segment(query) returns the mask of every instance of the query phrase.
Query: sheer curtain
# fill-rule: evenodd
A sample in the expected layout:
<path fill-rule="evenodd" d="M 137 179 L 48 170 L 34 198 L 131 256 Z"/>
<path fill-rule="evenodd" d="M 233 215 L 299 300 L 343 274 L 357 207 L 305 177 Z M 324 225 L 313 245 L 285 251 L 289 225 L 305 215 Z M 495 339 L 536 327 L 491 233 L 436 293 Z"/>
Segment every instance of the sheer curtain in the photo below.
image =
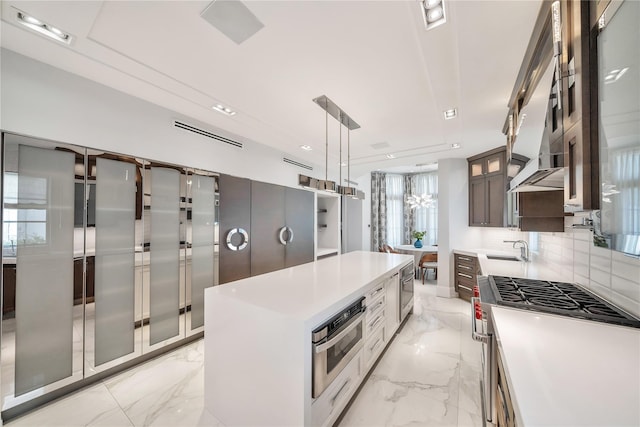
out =
<path fill-rule="evenodd" d="M 418 174 L 412 176 L 412 194 L 416 195 L 431 194 L 436 201 L 432 207 L 419 207 L 414 209 L 413 216 L 413 230 L 418 231 L 427 231 L 423 241 L 423 245 L 437 245 L 437 237 L 438 222 L 437 224 L 438 211 L 437 204 L 438 182 L 438 176 L 437 172 L 426 173 Z"/>
<path fill-rule="evenodd" d="M 386 208 L 387 212 L 386 231 L 386 243 L 393 246 L 396 246 L 404 243 L 404 175 L 386 174 Z"/>
<path fill-rule="evenodd" d="M 611 200 L 616 207 L 613 211 L 612 231 L 625 235 L 625 241 L 620 243 L 617 249 L 630 253 L 637 253 L 640 247 L 640 206 L 640 148 L 625 149 L 613 153 L 612 171 L 613 188 L 620 192 L 611 196 L 602 200 Z"/>

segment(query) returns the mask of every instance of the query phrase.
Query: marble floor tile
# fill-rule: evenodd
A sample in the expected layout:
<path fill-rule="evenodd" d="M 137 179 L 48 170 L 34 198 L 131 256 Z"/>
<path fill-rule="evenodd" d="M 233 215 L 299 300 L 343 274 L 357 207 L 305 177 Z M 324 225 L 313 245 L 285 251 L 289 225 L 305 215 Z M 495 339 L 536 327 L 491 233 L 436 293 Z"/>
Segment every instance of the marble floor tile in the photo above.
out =
<path fill-rule="evenodd" d="M 435 281 L 429 279 L 425 285 L 416 279 L 414 312 L 400 330 L 343 416 L 339 426 L 422 426 L 482 426 L 479 387 L 481 345 L 470 339 L 470 306 L 466 301 L 436 297 Z M 204 407 L 204 383 L 203 368 L 204 340 L 198 340 L 49 404 L 4 424 L 11 427 L 88 426 L 124 427 L 160 426 L 183 427 L 224 427 Z"/>

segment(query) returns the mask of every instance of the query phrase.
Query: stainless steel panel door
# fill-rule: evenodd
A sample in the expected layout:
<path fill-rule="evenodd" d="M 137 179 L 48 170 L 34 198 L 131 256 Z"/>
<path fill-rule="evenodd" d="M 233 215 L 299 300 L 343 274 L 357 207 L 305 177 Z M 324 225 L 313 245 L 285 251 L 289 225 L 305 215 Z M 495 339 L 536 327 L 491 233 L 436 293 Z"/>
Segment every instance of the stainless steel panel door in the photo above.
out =
<path fill-rule="evenodd" d="M 86 313 L 85 318 L 86 332 L 85 360 L 86 364 L 85 377 L 117 365 L 142 354 L 142 323 L 140 317 L 142 301 L 142 276 L 136 273 L 142 259 L 142 222 L 140 210 L 142 205 L 142 163 L 137 159 L 105 153 L 89 156 L 88 182 L 95 183 L 95 216 L 94 227 L 86 227 L 87 254 L 95 255 L 95 268 L 91 271 L 87 270 L 87 282 L 94 280 L 94 291 L 87 285 Z"/>
<path fill-rule="evenodd" d="M 217 259 L 217 219 L 215 215 L 217 177 L 213 174 L 200 171 L 196 171 L 189 174 L 187 182 L 188 191 L 187 208 L 187 273 L 186 282 L 187 336 L 200 332 L 204 329 L 204 292 L 206 288 L 216 285 Z"/>
<path fill-rule="evenodd" d="M 285 263 L 285 267 L 289 267 L 313 261 L 314 257 L 314 193 L 309 191 L 287 188 L 286 192 L 285 221 L 286 225 L 290 230 L 288 233 L 289 240 L 286 246 Z"/>
<path fill-rule="evenodd" d="M 78 283 L 74 283 L 74 251 L 79 258 L 80 272 L 84 261 L 84 239 L 81 227 L 76 234 L 74 227 L 74 210 L 85 208 L 76 204 L 75 190 L 76 170 L 80 176 L 80 183 L 83 179 L 85 149 L 8 134 L 3 134 L 3 244 L 2 257 L 3 265 L 16 265 L 11 280 L 3 280 L 2 356 L 2 410 L 7 409 L 82 378 L 83 316 L 82 293 L 82 273 Z M 77 285 L 81 297 L 74 303 L 74 289 Z M 16 295 L 11 302 L 10 294 Z"/>
<path fill-rule="evenodd" d="M 280 242 L 280 231 L 286 226 L 285 219 L 285 188 L 281 186 L 259 182 L 251 181 L 251 222 L 252 240 L 251 263 L 251 275 L 253 276 L 281 269 L 285 267 L 285 245 L 288 241 Z"/>
<path fill-rule="evenodd" d="M 181 228 L 181 220 L 186 220 L 186 178 L 179 167 L 154 163 L 145 172 L 144 182 L 148 184 L 150 205 L 149 210 L 149 239 L 148 275 L 143 276 L 149 285 L 144 287 L 143 296 L 146 300 L 144 309 L 148 309 L 148 324 L 143 325 L 143 349 L 145 353 L 174 342 L 185 336 L 185 322 L 184 293 L 186 269 L 184 264 L 185 248 L 181 248 L 181 242 L 185 240 L 182 233 L 187 226 Z"/>

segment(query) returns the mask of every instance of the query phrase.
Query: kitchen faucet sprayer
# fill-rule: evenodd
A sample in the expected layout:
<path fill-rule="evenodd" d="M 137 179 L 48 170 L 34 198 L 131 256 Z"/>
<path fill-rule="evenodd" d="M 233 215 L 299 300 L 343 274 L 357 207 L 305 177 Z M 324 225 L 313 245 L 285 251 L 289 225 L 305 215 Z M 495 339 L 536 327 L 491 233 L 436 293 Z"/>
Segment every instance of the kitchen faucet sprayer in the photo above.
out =
<path fill-rule="evenodd" d="M 529 261 L 530 256 L 528 242 L 524 240 L 505 240 L 502 242 L 507 243 L 513 243 L 513 248 L 516 248 L 516 244 L 520 243 L 521 257 L 524 262 Z"/>

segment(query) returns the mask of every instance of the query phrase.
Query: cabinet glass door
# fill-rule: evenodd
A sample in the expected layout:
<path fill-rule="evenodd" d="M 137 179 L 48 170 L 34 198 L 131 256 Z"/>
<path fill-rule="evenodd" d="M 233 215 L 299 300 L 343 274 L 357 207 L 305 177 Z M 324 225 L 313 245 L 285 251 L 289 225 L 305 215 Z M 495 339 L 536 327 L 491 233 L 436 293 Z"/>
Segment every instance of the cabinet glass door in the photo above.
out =
<path fill-rule="evenodd" d="M 189 174 L 187 182 L 187 237 L 186 260 L 187 278 L 186 282 L 187 336 L 203 331 L 204 327 L 204 292 L 206 288 L 217 285 L 218 253 L 218 227 L 216 215 L 216 199 L 217 177 L 213 174 L 201 171 L 194 171 Z"/>
<path fill-rule="evenodd" d="M 134 159 L 103 153 L 89 156 L 88 180 L 89 188 L 95 194 L 93 224 L 87 216 L 86 238 L 88 259 L 94 258 L 93 269 L 87 271 L 87 283 L 93 283 L 93 290 L 87 285 L 86 316 L 86 376 L 91 375 L 119 364 L 142 354 L 142 323 L 139 315 L 141 306 L 142 284 L 141 276 L 136 274 L 136 269 L 142 258 L 142 222 L 141 217 L 142 195 L 142 163 Z"/>
<path fill-rule="evenodd" d="M 595 234 L 594 241 L 595 246 L 607 247 L 635 256 L 640 256 L 640 58 L 637 53 L 640 49 L 640 2 L 629 0 L 619 3 L 610 3 L 600 23 L 601 31 L 597 38 L 598 60 L 598 96 L 601 196 L 601 213 L 602 235 Z M 619 5 L 618 11 L 611 10 Z"/>
<path fill-rule="evenodd" d="M 2 255 L 3 269 L 2 366 L 2 411 L 78 380 L 82 378 L 83 324 L 83 300 L 73 298 L 77 287 L 82 295 L 83 281 L 81 274 L 78 283 L 74 283 L 74 256 L 82 272 L 84 262 L 84 238 L 82 228 L 74 230 L 74 210 L 84 210 L 83 204 L 76 204 L 76 174 L 83 178 L 85 149 L 9 134 L 3 134 L 4 149 L 3 186 L 3 242 Z"/>
<path fill-rule="evenodd" d="M 182 339 L 185 335 L 185 294 L 184 290 L 186 277 L 185 263 L 186 197 L 186 179 L 182 168 L 154 163 L 150 166 L 145 166 L 145 203 L 150 202 L 144 209 L 149 211 L 148 238 L 149 243 L 148 274 L 144 276 L 144 286 L 143 291 L 144 307 L 148 312 L 148 322 L 143 325 L 143 341 L 144 353 Z"/>

